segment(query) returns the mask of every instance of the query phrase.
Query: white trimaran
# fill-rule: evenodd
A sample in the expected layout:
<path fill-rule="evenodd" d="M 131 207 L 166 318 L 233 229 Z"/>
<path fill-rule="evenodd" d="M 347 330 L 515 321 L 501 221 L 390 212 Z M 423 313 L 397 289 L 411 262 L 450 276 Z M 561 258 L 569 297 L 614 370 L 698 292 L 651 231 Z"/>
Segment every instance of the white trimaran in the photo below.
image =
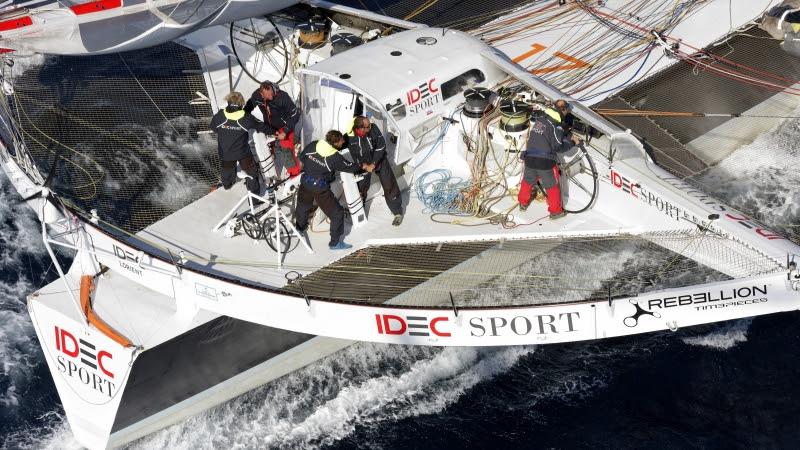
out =
<path fill-rule="evenodd" d="M 99 212 L 83 210 L 53 186 L 49 166 L 37 166 L 27 148 L 34 134 L 19 115 L 25 101 L 13 76 L 4 80 L 2 168 L 42 221 L 42 237 L 62 277 L 30 296 L 29 311 L 74 435 L 90 449 L 122 445 L 305 366 L 356 341 L 443 346 L 498 346 L 590 340 L 676 328 L 799 309 L 800 297 L 794 259 L 800 247 L 700 191 L 656 164 L 635 134 L 618 126 L 537 76 L 580 88 L 597 102 L 647 74 L 655 74 L 761 16 L 775 2 L 688 2 L 664 11 L 645 2 L 539 2 L 513 11 L 468 33 L 423 25 L 316 0 L 265 20 L 262 16 L 289 7 L 292 1 L 185 0 L 143 1 L 103 0 L 80 4 L 38 2 L 5 7 L 0 46 L 8 47 L 7 62 L 24 52 L 89 55 L 138 49 L 173 40 L 197 55 L 206 88 L 179 102 L 204 102 L 216 111 L 231 88 L 249 94 L 257 85 L 234 61 L 239 58 L 255 79 L 276 79 L 301 105 L 303 144 L 320 138 L 327 129 L 345 129 L 358 109 L 365 110 L 388 138 L 390 158 L 404 191 L 405 220 L 394 228 L 376 182 L 363 206 L 350 176 L 341 178 L 338 189 L 351 212 L 347 241 L 355 246 L 350 252 L 329 251 L 326 233 L 311 233 L 301 242 L 273 206 L 291 218 L 290 182 L 262 196 L 266 203 L 252 210 L 246 201 L 244 185 L 211 192 L 133 232 Z M 575 148 L 561 162 L 565 207 L 575 213 L 550 221 L 543 202 L 520 212 L 514 194 L 522 173 L 517 150 L 524 146 L 531 103 L 571 99 L 575 116 L 593 136 L 585 149 Z M 618 295 L 598 274 L 613 278 L 616 270 L 592 267 L 590 248 L 622 242 L 655 244 L 668 256 L 656 271 L 663 282 L 678 259 L 692 262 L 723 281 Z M 576 56 L 563 44 L 579 34 L 571 49 L 601 48 L 614 33 L 642 41 L 627 49 L 605 47 L 591 59 Z M 664 57 L 618 67 L 602 65 L 625 52 L 633 54 L 651 46 Z M 264 186 L 274 173 L 266 140 L 255 134 L 253 146 L 263 165 Z M 62 270 L 52 249 L 73 249 L 74 262 Z M 732 150 L 752 137 L 738 136 L 726 143 Z M 329 37 L 345 33 L 358 37 L 332 44 Z M 68 161 L 72 147 L 50 152 Z M 319 17 L 298 17 L 312 5 Z M 724 124 L 700 138 L 711 139 Z"/>

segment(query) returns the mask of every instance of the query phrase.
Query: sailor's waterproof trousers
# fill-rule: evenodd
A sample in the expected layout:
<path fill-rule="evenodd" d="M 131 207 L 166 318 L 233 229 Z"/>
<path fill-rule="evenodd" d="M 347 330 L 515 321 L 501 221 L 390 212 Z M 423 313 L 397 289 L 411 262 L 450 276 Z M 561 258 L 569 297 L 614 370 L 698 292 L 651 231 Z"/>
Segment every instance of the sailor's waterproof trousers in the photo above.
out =
<path fill-rule="evenodd" d="M 300 230 L 305 230 L 308 226 L 309 216 L 315 204 L 326 214 L 330 221 L 330 239 L 329 246 L 337 245 L 344 231 L 344 210 L 332 192 L 330 187 L 324 188 L 311 187 L 301 181 L 297 199 L 296 216 L 297 225 Z"/>
<path fill-rule="evenodd" d="M 558 168 L 554 163 L 553 167 L 549 169 L 543 169 L 526 166 L 524 172 L 518 195 L 518 200 L 519 204 L 526 207 L 536 198 L 537 194 L 536 183 L 541 184 L 547 195 L 548 212 L 551 214 L 558 214 L 563 212 L 561 193 L 559 186 L 559 175 Z"/>
<path fill-rule="evenodd" d="M 220 161 L 220 174 L 222 185 L 226 190 L 231 188 L 237 181 L 237 162 L 242 170 L 251 178 L 246 181 L 247 190 L 258 195 L 259 191 L 259 177 L 257 165 L 255 159 L 250 155 L 248 155 L 237 161 Z"/>
<path fill-rule="evenodd" d="M 395 176 L 391 167 L 388 162 L 384 159 L 374 171 L 377 175 L 382 186 L 386 203 L 393 215 L 402 215 L 402 196 Z M 361 181 L 358 182 L 358 186 L 362 199 L 365 200 L 370 186 L 372 174 L 366 173 Z"/>

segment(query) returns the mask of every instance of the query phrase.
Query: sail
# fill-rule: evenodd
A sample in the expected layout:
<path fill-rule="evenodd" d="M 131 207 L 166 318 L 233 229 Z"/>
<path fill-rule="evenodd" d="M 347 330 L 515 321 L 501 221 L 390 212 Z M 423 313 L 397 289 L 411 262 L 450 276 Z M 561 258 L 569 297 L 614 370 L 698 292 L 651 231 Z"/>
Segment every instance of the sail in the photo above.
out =
<path fill-rule="evenodd" d="M 73 55 L 100 54 L 133 50 L 149 47 L 173 40 L 202 27 L 226 23 L 248 17 L 263 15 L 282 9 L 297 2 L 290 0 L 273 0 L 265 1 L 243 0 L 168 0 L 148 3 L 144 0 L 97 0 L 88 2 L 31 2 L 12 5 L 0 12 L 0 47 L 7 50 L 50 54 Z"/>

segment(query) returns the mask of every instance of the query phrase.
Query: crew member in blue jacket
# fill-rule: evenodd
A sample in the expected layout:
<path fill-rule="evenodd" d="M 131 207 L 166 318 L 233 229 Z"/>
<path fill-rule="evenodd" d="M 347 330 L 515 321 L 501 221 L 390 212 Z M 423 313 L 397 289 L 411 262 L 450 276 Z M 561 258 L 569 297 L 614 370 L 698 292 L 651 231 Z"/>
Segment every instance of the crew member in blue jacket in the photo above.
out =
<path fill-rule="evenodd" d="M 562 206 L 557 163 L 557 153 L 567 151 L 574 145 L 578 145 L 581 141 L 575 136 L 565 134 L 561 127 L 561 116 L 556 110 L 549 109 L 535 109 L 525 151 L 521 156 L 524 160 L 525 167 L 518 195 L 520 210 L 524 211 L 537 196 L 536 183 L 540 183 L 546 192 L 549 215 L 550 219 L 557 219 L 567 215 Z"/>

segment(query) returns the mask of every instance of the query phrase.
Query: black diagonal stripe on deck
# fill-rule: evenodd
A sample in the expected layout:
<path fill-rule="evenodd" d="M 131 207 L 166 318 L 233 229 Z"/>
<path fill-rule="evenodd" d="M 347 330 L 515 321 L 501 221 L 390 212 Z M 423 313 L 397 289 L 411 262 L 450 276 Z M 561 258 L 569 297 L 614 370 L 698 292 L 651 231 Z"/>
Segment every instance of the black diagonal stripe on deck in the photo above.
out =
<path fill-rule="evenodd" d="M 82 348 L 80 349 L 80 353 L 92 359 L 96 359 L 96 355 L 93 354 Z"/>
<path fill-rule="evenodd" d="M 79 339 L 80 345 L 88 347 L 94 350 L 96 349 L 95 345 L 94 345 L 89 342 L 82 339 Z"/>
<path fill-rule="evenodd" d="M 648 110 L 659 111 L 683 111 L 709 113 L 742 114 L 776 94 L 774 90 L 747 86 L 734 79 L 726 78 L 709 71 L 696 71 L 696 67 L 686 62 L 679 62 L 661 72 L 621 91 L 617 94 L 597 104 L 597 108 Z M 622 129 L 630 129 L 644 140 L 657 164 L 682 177 L 689 177 L 703 172 L 708 166 L 687 148 L 686 144 L 730 120 L 730 116 L 705 118 L 668 116 L 610 116 L 611 120 L 618 123 Z M 781 49 L 779 41 L 769 38 L 767 33 L 754 26 L 718 44 L 703 50 L 708 53 L 725 57 L 734 63 L 772 73 L 794 80 L 800 79 L 800 58 L 793 57 Z"/>

